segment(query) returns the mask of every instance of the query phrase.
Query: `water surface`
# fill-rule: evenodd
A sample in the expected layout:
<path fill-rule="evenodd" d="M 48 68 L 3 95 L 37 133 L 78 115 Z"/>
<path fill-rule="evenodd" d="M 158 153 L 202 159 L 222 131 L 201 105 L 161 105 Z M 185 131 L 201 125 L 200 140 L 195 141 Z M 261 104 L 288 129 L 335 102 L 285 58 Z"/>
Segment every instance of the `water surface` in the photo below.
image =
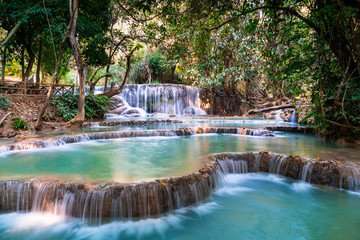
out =
<path fill-rule="evenodd" d="M 0 179 L 22 179 L 32 177 L 51 176 L 79 181 L 103 182 L 107 181 L 130 182 L 168 176 L 180 175 L 199 170 L 204 163 L 204 158 L 207 154 L 226 152 L 249 152 L 268 151 L 286 154 L 295 154 L 305 157 L 318 158 L 341 161 L 350 160 L 355 162 L 359 160 L 360 152 L 359 148 L 348 146 L 348 147 L 327 143 L 320 137 L 314 135 L 276 132 L 276 137 L 261 137 L 237 135 L 215 134 L 196 135 L 185 137 L 148 137 L 107 140 L 101 140 L 67 145 L 40 150 L 12 152 L 0 155 Z"/>

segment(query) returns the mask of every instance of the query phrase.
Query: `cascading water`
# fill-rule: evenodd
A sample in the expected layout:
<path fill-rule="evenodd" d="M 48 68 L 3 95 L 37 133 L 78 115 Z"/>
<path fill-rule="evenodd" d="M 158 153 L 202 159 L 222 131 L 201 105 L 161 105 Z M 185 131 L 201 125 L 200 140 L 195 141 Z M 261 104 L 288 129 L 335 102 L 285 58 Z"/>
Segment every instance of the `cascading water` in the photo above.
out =
<path fill-rule="evenodd" d="M 274 120 L 280 121 L 283 122 L 284 121 L 281 117 L 281 115 L 283 111 L 282 109 L 275 111 L 276 114 L 274 116 Z"/>
<path fill-rule="evenodd" d="M 302 181 L 308 181 L 306 180 L 310 181 L 312 172 L 313 164 L 314 163 L 310 160 L 308 161 L 307 161 L 305 165 L 302 167 L 301 178 Z"/>
<path fill-rule="evenodd" d="M 130 106 L 140 108 L 144 110 L 148 113 L 160 113 L 180 115 L 189 114 L 199 115 L 203 115 L 206 113 L 200 109 L 200 105 L 199 90 L 196 88 L 188 86 L 168 84 L 162 85 L 163 84 L 147 85 L 148 84 L 140 85 L 132 85 L 128 84 L 130 85 L 126 85 L 123 91 L 120 95 Z"/>
<path fill-rule="evenodd" d="M 296 111 L 295 109 L 292 113 L 290 118 L 290 122 L 295 123 L 297 123 L 297 116 Z"/>
<path fill-rule="evenodd" d="M 285 158 L 288 156 L 275 155 L 271 157 L 269 161 L 269 172 L 272 173 L 280 175 L 280 171 Z"/>
<path fill-rule="evenodd" d="M 166 84 L 129 84 L 124 87 L 123 92 L 115 97 L 120 97 L 124 104 L 120 107 L 126 106 L 126 110 L 122 114 L 136 113 L 137 110 L 140 113 L 145 112 L 149 114 L 156 113 L 168 114 L 180 116 L 183 115 L 206 115 L 206 112 L 200 108 L 200 100 L 198 88 L 184 85 Z M 96 92 L 100 92 L 104 89 L 100 87 L 96 88 Z M 135 111 L 128 111 L 133 110 Z"/>
<path fill-rule="evenodd" d="M 30 150 L 41 149 L 73 143 L 86 142 L 93 140 L 108 139 L 128 138 L 137 137 L 157 137 L 161 136 L 165 137 L 182 136 L 187 136 L 199 134 L 215 133 L 216 134 L 234 134 L 256 136 L 274 136 L 273 132 L 263 129 L 251 129 L 231 127 L 206 127 L 204 128 L 198 127 L 194 128 L 182 128 L 171 130 L 164 130 L 122 131 L 104 132 L 84 134 L 69 136 L 60 137 L 52 139 L 46 140 L 36 140 L 0 145 L 0 153 L 12 151 L 25 150 Z"/>
<path fill-rule="evenodd" d="M 351 166 L 337 164 L 333 161 L 321 161 L 291 156 L 274 154 L 264 152 L 262 153 L 247 153 L 239 154 L 233 153 L 215 154 L 212 158 L 213 162 L 207 164 L 198 172 L 172 178 L 166 178 L 132 184 L 117 184 L 111 183 L 103 185 L 93 185 L 52 181 L 31 180 L 27 181 L 10 181 L 0 182 L 0 211 L 19 211 L 46 212 L 62 216 L 71 216 L 89 220 L 94 223 L 101 223 L 102 218 L 122 219 L 147 218 L 198 203 L 211 195 L 213 189 L 223 185 L 228 174 L 268 171 L 295 178 L 300 177 L 302 181 L 307 181 L 325 185 L 331 185 L 356 191 L 359 190 L 359 170 Z M 312 175 L 314 163 L 318 165 L 316 172 Z M 282 165 L 289 169 L 286 171 L 280 171 Z M 320 170 L 323 175 L 318 175 Z M 334 179 L 340 182 L 333 182 Z"/>

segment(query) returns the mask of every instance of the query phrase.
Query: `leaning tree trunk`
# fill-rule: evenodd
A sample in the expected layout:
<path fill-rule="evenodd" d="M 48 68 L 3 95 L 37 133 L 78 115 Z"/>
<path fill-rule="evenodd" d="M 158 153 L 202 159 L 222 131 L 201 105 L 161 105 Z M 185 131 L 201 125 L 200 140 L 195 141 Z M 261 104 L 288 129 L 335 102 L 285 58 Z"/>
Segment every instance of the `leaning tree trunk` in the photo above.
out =
<path fill-rule="evenodd" d="M 90 92 L 92 94 L 94 94 L 95 90 L 97 84 L 102 78 L 111 76 L 110 74 L 108 75 L 104 75 L 99 77 L 97 80 L 93 81 L 89 81 L 88 84 L 90 87 L 89 93 Z"/>
<path fill-rule="evenodd" d="M 71 17 L 71 18 L 66 31 L 62 40 L 60 48 L 59 55 L 56 65 L 54 74 L 53 75 L 49 91 L 48 92 L 45 100 L 42 106 L 40 107 L 37 120 L 35 124 L 35 129 L 40 131 L 42 123 L 42 119 L 49 104 L 51 96 L 53 95 L 54 89 L 54 84 L 57 78 L 58 73 L 62 58 L 64 47 L 66 40 L 71 28 L 73 20 L 73 17 Z"/>
<path fill-rule="evenodd" d="M 10 32 L 5 39 L 1 42 L 0 47 L 1 48 L 10 40 L 19 29 L 23 22 L 22 20 L 19 20 L 15 26 Z"/>
<path fill-rule="evenodd" d="M 73 51 L 75 60 L 76 62 L 79 79 L 79 90 L 78 111 L 76 117 L 69 121 L 70 126 L 77 127 L 81 127 L 85 119 L 85 83 L 86 81 L 85 76 L 84 65 L 83 61 L 78 44 L 77 40 L 75 37 L 76 28 L 78 15 L 78 0 L 74 0 L 73 3 L 73 9 L 71 13 L 70 13 L 73 18 L 73 20 L 70 33 L 70 41 L 71 47 Z"/>
<path fill-rule="evenodd" d="M 128 76 L 130 72 L 131 66 L 131 58 L 133 54 L 139 47 L 140 46 L 136 46 L 126 57 L 127 61 L 127 65 L 125 75 L 123 80 L 119 88 L 115 89 L 111 88 L 110 91 L 102 93 L 103 94 L 98 94 L 98 96 L 106 96 L 109 98 L 118 94 L 122 92 L 127 80 Z"/>
<path fill-rule="evenodd" d="M 111 62 L 107 64 L 106 69 L 106 74 L 107 76 L 105 78 L 104 89 L 104 93 L 107 92 L 108 80 L 109 77 L 108 76 L 110 68 L 110 66 Z"/>

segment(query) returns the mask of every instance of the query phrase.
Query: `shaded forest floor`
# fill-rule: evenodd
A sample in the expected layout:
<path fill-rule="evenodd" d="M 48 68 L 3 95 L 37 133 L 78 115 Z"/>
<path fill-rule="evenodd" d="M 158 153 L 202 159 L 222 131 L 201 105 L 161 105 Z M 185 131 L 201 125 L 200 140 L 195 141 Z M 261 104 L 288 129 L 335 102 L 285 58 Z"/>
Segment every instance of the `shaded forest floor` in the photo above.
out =
<path fill-rule="evenodd" d="M 17 136 L 19 137 L 23 137 L 35 132 L 34 125 L 36 121 L 39 108 L 43 102 L 43 98 L 27 98 L 23 96 L 8 96 L 8 99 L 12 101 L 12 106 L 7 109 L 7 110 L 0 108 L 0 119 L 8 113 L 11 112 L 11 115 L 7 117 L 5 121 L 0 128 L 0 137 L 5 138 L 9 138 Z M 58 128 L 59 127 L 65 127 L 65 122 L 62 117 L 57 116 L 54 108 L 50 107 L 47 112 L 44 119 L 43 128 L 46 131 Z M 20 131 L 13 129 L 12 124 L 12 118 L 18 118 L 21 117 L 27 122 L 28 127 L 25 129 Z"/>

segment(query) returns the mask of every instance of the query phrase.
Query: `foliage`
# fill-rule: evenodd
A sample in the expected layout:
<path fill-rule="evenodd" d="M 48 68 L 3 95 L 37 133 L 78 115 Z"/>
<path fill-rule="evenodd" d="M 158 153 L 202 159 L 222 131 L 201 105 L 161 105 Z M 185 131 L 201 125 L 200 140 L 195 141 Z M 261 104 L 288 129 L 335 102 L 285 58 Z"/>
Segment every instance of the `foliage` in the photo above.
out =
<path fill-rule="evenodd" d="M 171 59 L 178 64 L 182 77 L 193 83 L 224 92 L 228 89 L 247 99 L 249 95 L 256 99 L 266 91 L 279 98 L 310 98 L 316 125 L 325 136 L 335 139 L 344 135 L 352 135 L 360 133 L 359 81 L 360 77 L 360 3 L 333 0 L 301 1 L 290 0 L 286 1 L 222 1 L 212 0 L 208 1 L 186 0 L 172 5 L 162 17 L 167 29 L 168 36 L 174 41 L 167 41 L 166 48 Z"/>
<path fill-rule="evenodd" d="M 167 70 L 166 68 L 165 61 L 165 57 L 159 50 L 154 53 L 149 55 L 148 58 L 149 64 L 153 74 L 158 75 L 163 72 Z"/>
<path fill-rule="evenodd" d="M 177 82 L 177 77 L 171 67 L 173 67 L 164 54 L 159 50 L 147 53 L 144 53 L 142 58 L 136 59 L 131 71 L 130 76 L 130 82 L 137 83 L 137 84 L 148 83 L 154 84 L 157 83 L 172 83 Z M 151 74 L 151 76 L 148 75 Z M 148 80 L 151 79 L 151 81 Z"/>
<path fill-rule="evenodd" d="M 19 118 L 13 118 L 12 121 L 12 125 L 15 130 L 19 130 L 26 129 L 28 127 L 27 122 L 26 120 L 21 117 L 17 117 Z"/>
<path fill-rule="evenodd" d="M 12 101 L 10 100 L 5 96 L 0 94 L 0 108 L 2 108 L 6 110 L 13 105 Z"/>
<path fill-rule="evenodd" d="M 57 110 L 57 114 L 62 117 L 66 121 L 68 121 L 75 117 L 77 113 L 77 109 L 78 95 L 74 95 L 69 91 L 56 95 L 52 100 L 52 104 Z M 109 109 L 113 102 L 109 100 L 106 96 L 97 96 L 92 94 L 88 94 L 85 99 L 85 106 L 86 118 L 89 119 L 98 118 L 102 118 Z"/>
<path fill-rule="evenodd" d="M 10 54 L 8 59 L 20 59 L 22 50 L 24 53 L 26 62 L 31 63 L 30 59 L 37 59 L 40 51 L 40 42 L 43 42 L 42 51 L 42 60 L 40 64 L 42 72 L 49 75 L 54 73 L 55 66 L 59 52 L 61 42 L 70 18 L 69 9 L 69 1 L 65 0 L 51 0 L 43 1 L 31 0 L 27 1 L 17 0 L 5 0 L 0 2 L 0 17 L 1 27 L 9 33 L 18 22 L 22 22 L 20 28 L 6 46 Z M 80 12 L 77 24 L 77 35 L 81 48 L 85 63 L 98 66 L 106 64 L 108 58 L 105 50 L 108 39 L 106 36 L 109 26 L 109 22 L 110 0 L 101 1 L 87 0 L 82 0 L 80 3 Z M 66 43 L 58 75 L 58 79 L 65 75 L 69 70 L 69 63 L 71 55 L 70 44 Z M 32 63 L 25 67 L 32 68 Z"/>
<path fill-rule="evenodd" d="M 92 94 L 88 94 L 88 95 L 85 99 L 85 105 L 86 117 L 91 119 L 92 118 L 102 118 L 107 111 L 108 111 L 110 107 L 113 103 L 108 97 L 104 96 L 97 96 Z"/>
<path fill-rule="evenodd" d="M 300 98 L 312 101 L 311 113 L 320 132 L 327 136 L 336 138 L 343 134 L 360 133 L 360 80 L 360 4 L 356 1 L 321 0 L 287 1 L 261 0 L 242 1 L 200 0 L 169 1 L 165 0 L 141 0 L 111 1 L 81 0 L 76 35 L 88 73 L 94 74 L 94 78 L 89 77 L 94 87 L 99 80 L 119 81 L 123 78 L 130 52 L 138 42 L 150 44 L 148 52 L 141 50 L 131 58 L 132 68 L 129 78 L 130 82 L 139 83 L 155 82 L 166 83 L 177 78 L 176 73 L 181 77 L 184 83 L 202 86 L 211 89 L 215 94 L 239 97 L 250 103 L 254 103 L 259 97 L 267 97 L 269 92 L 275 98 L 295 101 Z M 69 20 L 69 2 L 65 0 L 46 0 L 47 14 L 41 1 L 4 0 L 0 2 L 0 20 L 2 33 L 10 31 L 19 21 L 23 23 L 6 47 L 10 55 L 7 60 L 13 64 L 7 71 L 15 74 L 20 71 L 20 53 L 24 51 L 27 62 L 39 53 L 39 41 L 44 40 L 42 71 L 48 74 L 52 74 L 56 54 L 59 50 L 59 45 Z M 62 115 L 68 120 L 76 113 L 76 97 L 70 95 L 63 100 L 64 106 L 59 107 Z M 59 74 L 64 76 L 71 66 L 71 50 L 67 43 Z M 97 101 L 88 103 L 90 118 L 96 114 L 92 111 Z M 97 72 L 98 66 L 104 69 Z M 49 26 L 46 14 L 51 22 Z M 52 38 L 55 44 L 54 52 Z"/>

